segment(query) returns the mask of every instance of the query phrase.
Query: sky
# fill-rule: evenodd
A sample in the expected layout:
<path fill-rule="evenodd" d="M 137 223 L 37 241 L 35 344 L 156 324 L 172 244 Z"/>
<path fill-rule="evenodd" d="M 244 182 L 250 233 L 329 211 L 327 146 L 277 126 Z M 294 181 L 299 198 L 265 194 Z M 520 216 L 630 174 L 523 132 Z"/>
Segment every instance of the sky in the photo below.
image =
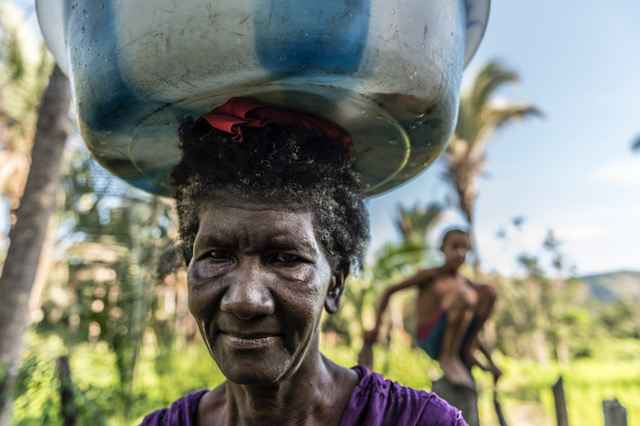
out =
<path fill-rule="evenodd" d="M 489 177 L 480 181 L 477 208 L 477 230 L 479 247 L 484 269 L 508 273 L 517 272 L 514 259 L 521 251 L 537 254 L 548 229 L 554 230 L 570 263 L 582 274 L 624 269 L 640 270 L 640 252 L 635 245 L 640 239 L 640 155 L 630 153 L 630 143 L 640 132 L 640 3 L 636 0 L 618 0 L 613 2 L 540 0 L 533 2 L 494 0 L 488 29 L 482 45 L 466 72 L 467 81 L 482 64 L 496 58 L 521 74 L 521 83 L 510 87 L 499 94 L 501 98 L 532 103 L 545 111 L 545 119 L 516 122 L 497 133 L 489 146 L 487 169 Z M 392 221 L 395 205 L 443 199 L 447 191 L 441 182 L 442 164 L 436 164 L 409 184 L 370 202 L 374 248 L 388 238 L 397 238 Z M 459 215 L 448 214 L 441 228 L 464 224 Z M 517 233 L 510 223 L 518 215 L 527 218 L 523 230 Z M 504 227 L 508 231 L 509 241 L 497 240 L 496 233 Z"/>
<path fill-rule="evenodd" d="M 640 251 L 634 246 L 640 239 L 640 154 L 631 154 L 630 143 L 640 133 L 640 3 L 636 0 L 617 0 L 612 2 L 567 0 L 540 0 L 533 2 L 493 0 L 492 13 L 484 41 L 466 72 L 467 81 L 481 65 L 495 58 L 518 72 L 523 80 L 498 94 L 501 99 L 533 103 L 545 112 L 546 118 L 514 123 L 496 134 L 489 146 L 487 167 L 488 177 L 481 180 L 476 214 L 478 242 L 484 269 L 509 274 L 518 273 L 515 258 L 521 252 L 538 253 L 547 230 L 553 229 L 562 243 L 562 250 L 580 274 L 625 270 L 640 270 Z M 386 241 L 399 238 L 392 224 L 398 203 L 409 205 L 445 200 L 448 190 L 441 178 L 442 164 L 436 163 L 421 175 L 402 187 L 368 202 L 371 216 L 372 253 Z M 446 214 L 433 239 L 445 227 L 464 224 L 459 215 L 452 211 Z M 514 217 L 525 217 L 525 224 L 520 232 L 510 225 Z M 495 236 L 501 228 L 507 231 L 507 240 L 500 240 Z M 24 6 L 31 3 L 26 0 L 19 0 Z"/>

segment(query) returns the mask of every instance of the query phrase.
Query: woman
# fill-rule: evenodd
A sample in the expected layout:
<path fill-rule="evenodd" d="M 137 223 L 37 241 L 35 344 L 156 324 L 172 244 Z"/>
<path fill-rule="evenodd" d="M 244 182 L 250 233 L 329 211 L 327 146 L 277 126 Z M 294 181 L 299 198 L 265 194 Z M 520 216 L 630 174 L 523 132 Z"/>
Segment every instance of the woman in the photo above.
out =
<path fill-rule="evenodd" d="M 169 407 L 145 417 L 144 426 L 283 425 L 314 425 L 333 426 L 364 425 L 465 425 L 459 412 L 433 394 L 406 388 L 388 381 L 362 367 L 349 369 L 336 365 L 319 352 L 319 327 L 322 311 L 336 313 L 350 270 L 360 267 L 368 238 L 368 220 L 359 183 L 350 163 L 351 138 L 342 129 L 318 117 L 237 98 L 196 120 L 187 122 L 179 129 L 183 159 L 173 172 L 185 259 L 188 265 L 189 307 L 210 353 L 227 380 L 215 390 L 192 393 Z"/>

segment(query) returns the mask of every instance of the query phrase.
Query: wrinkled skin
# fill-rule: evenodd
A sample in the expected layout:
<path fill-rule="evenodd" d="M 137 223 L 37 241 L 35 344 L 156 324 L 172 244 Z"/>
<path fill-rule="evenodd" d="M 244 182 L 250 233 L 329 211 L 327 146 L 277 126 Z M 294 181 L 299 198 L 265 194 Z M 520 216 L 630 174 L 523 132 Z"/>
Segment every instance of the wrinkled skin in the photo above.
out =
<path fill-rule="evenodd" d="M 188 273 L 189 306 L 212 356 L 227 380 L 225 384 L 205 396 L 199 405 L 199 425 L 307 424 L 338 425 L 340 418 L 335 414 L 343 411 L 357 380 L 355 372 L 334 364 L 320 354 L 318 346 L 319 326 L 323 308 L 331 313 L 337 310 L 348 271 L 334 271 L 331 260 L 327 257 L 317 238 L 311 212 L 251 201 L 246 198 L 228 193 L 218 193 L 200 209 L 200 224 Z"/>

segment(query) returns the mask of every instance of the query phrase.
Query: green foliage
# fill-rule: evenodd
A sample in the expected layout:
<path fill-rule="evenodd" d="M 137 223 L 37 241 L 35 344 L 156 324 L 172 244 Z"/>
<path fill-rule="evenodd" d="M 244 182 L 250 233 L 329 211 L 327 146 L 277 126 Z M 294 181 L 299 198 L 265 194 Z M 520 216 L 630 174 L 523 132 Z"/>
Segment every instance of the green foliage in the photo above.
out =
<path fill-rule="evenodd" d="M 54 425 L 61 424 L 59 391 L 60 385 L 56 369 L 56 358 L 65 352 L 64 344 L 58 337 L 43 338 L 32 333 L 29 337 L 30 349 L 25 356 L 18 375 L 16 396 L 14 411 L 14 425 L 19 426 L 27 426 Z M 106 405 L 110 403 L 109 396 L 112 392 L 103 393 L 96 389 L 95 381 L 88 383 L 84 383 L 74 389 L 75 403 L 79 424 L 92 424 L 96 426 L 103 426 L 107 424 L 107 420 L 104 416 Z M 100 370 L 101 376 L 104 380 L 104 373 L 109 371 L 108 361 L 110 357 L 101 357 L 93 360 L 90 368 Z"/>
<path fill-rule="evenodd" d="M 22 47 L 18 39 L 16 32 L 12 30 L 7 36 L 5 40 L 6 56 L 5 60 L 7 64 L 7 74 L 9 79 L 14 81 L 21 80 L 24 76 L 26 72 L 26 68 L 22 51 Z"/>
<path fill-rule="evenodd" d="M 51 61 L 43 46 L 36 46 L 29 43 L 24 19 L 12 2 L 0 2 L 0 216 L 9 216 L 11 210 L 17 208 L 25 185 L 29 166 L 32 145 L 34 138 L 39 101 L 50 76 Z M 7 245 L 8 223 L 0 229 L 0 268 L 4 261 Z M 0 217 L 0 222 L 11 222 L 10 218 Z"/>
<path fill-rule="evenodd" d="M 640 417 L 640 357 L 640 341 L 604 338 L 591 342 L 592 356 L 565 364 L 553 362 L 542 364 L 536 361 L 509 357 L 496 353 L 496 359 L 505 374 L 500 385 L 500 399 L 505 407 L 508 423 L 518 425 L 517 419 L 526 420 L 528 424 L 554 424 L 554 411 L 551 387 L 560 375 L 564 377 L 569 412 L 570 424 L 574 426 L 601 426 L 603 422 L 601 404 L 604 399 L 618 398 L 628 410 L 632 426 Z M 413 348 L 394 338 L 393 343 L 387 346 L 377 345 L 375 370 L 384 372 L 386 377 L 411 387 L 428 390 L 431 386 L 431 379 L 440 375 L 439 366 L 420 350 Z M 492 403 L 492 378 L 487 374 L 476 371 L 475 375 L 481 392 L 480 405 L 482 424 L 489 425 L 497 424 Z M 344 347 L 325 347 L 324 351 L 331 358 L 343 365 L 352 365 L 356 357 L 356 350 Z M 530 416 L 536 414 L 535 419 Z"/>
<path fill-rule="evenodd" d="M 387 243 L 376 253 L 372 262 L 362 275 L 349 281 L 343 297 L 343 305 L 339 312 L 326 319 L 323 323 L 323 331 L 333 333 L 350 347 L 361 336 L 366 325 L 372 326 L 368 320 L 374 316 L 373 310 L 377 304 L 380 296 L 386 287 L 407 276 L 416 272 L 418 268 L 426 266 L 430 256 L 431 251 L 426 238 L 442 217 L 443 207 L 436 203 L 431 203 L 424 206 L 417 204 L 408 208 L 398 204 L 398 215 L 394 222 L 401 239 L 398 243 Z M 402 298 L 396 298 L 395 303 L 391 306 L 391 310 L 398 310 L 402 308 Z M 404 327 L 402 323 L 395 326 Z"/>
<path fill-rule="evenodd" d="M 17 425 L 23 426 L 55 424 L 60 424 L 59 409 L 60 402 L 57 390 L 57 380 L 55 374 L 55 363 L 42 361 L 35 354 L 31 354 L 23 361 L 18 384 L 18 391 L 14 409 L 15 410 L 14 419 Z"/>
<path fill-rule="evenodd" d="M 462 93 L 460 106 L 459 117 L 456 129 L 456 137 L 471 146 L 485 144 L 488 136 L 496 129 L 516 119 L 529 117 L 542 116 L 542 112 L 537 107 L 527 104 L 509 103 L 505 104 L 494 102 L 494 96 L 502 87 L 519 82 L 520 77 L 517 72 L 496 61 L 492 61 L 484 65 L 477 74 L 470 88 Z"/>
<path fill-rule="evenodd" d="M 511 424 L 524 412 L 536 412 L 538 424 L 548 424 L 553 420 L 553 405 L 551 386 L 561 374 L 564 378 L 571 424 L 575 426 L 602 426 L 601 400 L 616 397 L 628 408 L 632 426 L 640 414 L 640 340 L 604 338 L 591 342 L 592 356 L 568 364 L 550 363 L 542 364 L 534 361 L 518 359 L 495 354 L 505 373 L 500 388 L 500 396 Z M 106 344 L 76 346 L 70 355 L 80 424 L 119 426 L 137 425 L 143 416 L 158 408 L 166 406 L 179 397 L 193 390 L 215 387 L 224 380 L 201 342 L 194 342 L 173 352 L 167 361 L 169 368 L 160 375 L 154 367 L 156 346 L 152 343 L 145 344 L 136 373 L 130 419 L 123 418 L 123 409 L 118 393 L 118 374 L 115 367 L 115 356 Z M 55 370 L 55 358 L 65 350 L 60 339 L 39 337 L 32 334 L 28 351 L 20 373 L 19 387 L 14 424 L 20 426 L 60 424 L 58 386 Z M 390 346 L 377 345 L 375 369 L 384 373 L 386 377 L 411 387 L 428 390 L 431 386 L 431 380 L 440 374 L 439 366 L 420 350 L 412 347 L 399 335 L 394 335 Z M 324 354 L 341 365 L 350 366 L 355 364 L 358 347 L 332 344 L 325 338 L 320 346 Z M 491 398 L 491 379 L 487 374 L 475 372 L 481 391 L 480 409 L 484 424 L 495 424 Z"/>
<path fill-rule="evenodd" d="M 60 416 L 59 385 L 55 370 L 55 357 L 69 350 L 80 423 L 115 426 L 137 424 L 144 415 L 171 402 L 189 391 L 216 386 L 224 380 L 201 343 L 194 342 L 194 323 L 185 316 L 184 273 L 169 265 L 156 275 L 158 261 L 176 265 L 164 255 L 172 240 L 170 207 L 129 190 L 99 172 L 84 153 L 74 157 L 64 184 L 66 193 L 60 240 L 71 244 L 65 256 L 52 274 L 42 309 L 42 317 L 21 371 L 19 393 L 16 402 L 16 425 L 57 424 Z M 553 259 L 561 258 L 560 243 L 550 233 L 543 243 L 542 254 L 523 254 L 521 264 L 527 275 L 515 280 L 497 276 L 481 277 L 497 286 L 500 304 L 489 327 L 498 350 L 497 359 L 506 372 L 500 392 L 508 415 L 516 417 L 523 407 L 530 407 L 541 420 L 552 416 L 550 386 L 560 373 L 565 376 L 571 416 L 575 423 L 585 411 L 594 422 L 573 424 L 598 424 L 601 399 L 618 397 L 634 415 L 640 411 L 635 401 L 640 391 L 638 341 L 618 339 L 637 336 L 638 311 L 632 304 L 592 305 L 581 282 L 559 278 L 565 265 Z M 426 236 L 440 216 L 437 206 L 400 208 L 396 223 L 401 241 L 383 246 L 365 272 L 348 283 L 340 313 L 324 318 L 322 351 L 344 366 L 354 365 L 364 329 L 371 325 L 374 307 L 383 289 L 429 264 L 431 251 Z M 387 344 L 376 347 L 375 368 L 394 380 L 421 389 L 429 389 L 432 378 L 440 375 L 439 366 L 411 344 L 414 319 L 406 304 L 413 302 L 411 292 L 392 300 L 389 325 L 383 329 Z M 490 392 L 482 392 L 481 408 L 486 424 L 493 424 Z M 480 373 L 477 378 L 483 389 L 490 390 L 490 378 Z M 548 277 L 544 265 L 556 265 L 557 278 Z"/>
<path fill-rule="evenodd" d="M 426 248 L 426 237 L 431 232 L 442 216 L 443 210 L 442 206 L 437 203 L 431 203 L 423 206 L 417 203 L 408 208 L 398 204 L 398 215 L 394 222 L 397 230 L 401 236 L 403 244 L 417 247 L 415 246 Z"/>
<path fill-rule="evenodd" d="M 214 386 L 222 382 L 223 378 L 202 345 L 193 344 L 173 353 L 169 361 L 171 367 L 160 376 L 154 369 L 154 345 L 148 345 L 142 355 L 136 374 L 136 383 L 132 390 L 130 412 L 128 416 L 124 415 L 126 409 L 121 394 L 119 374 L 116 367 L 116 356 L 106 343 L 94 345 L 83 344 L 75 346 L 71 356 L 72 379 L 75 385 L 75 401 L 78 412 L 78 425 L 90 424 L 98 426 L 114 426 L 137 424 L 143 416 L 170 403 L 190 391 Z M 19 378 L 18 394 L 15 405 L 14 426 L 53 425 L 61 424 L 59 416 L 60 411 L 59 384 L 55 369 L 56 356 L 64 352 L 64 343 L 56 337 L 43 338 L 32 334 L 29 351 L 24 359 Z"/>
<path fill-rule="evenodd" d="M 443 177 L 456 195 L 458 208 L 468 222 L 474 260 L 474 269 L 477 274 L 480 269 L 480 260 L 475 239 L 475 208 L 478 195 L 478 180 L 485 172 L 487 146 L 496 130 L 516 120 L 543 116 L 542 112 L 536 107 L 527 103 L 497 102 L 493 98 L 501 87 L 519 81 L 518 73 L 493 60 L 481 68 L 468 89 L 463 91 L 460 100 L 458 119 L 454 135 L 450 141 L 445 154 L 446 170 Z"/>
<path fill-rule="evenodd" d="M 629 338 L 640 339 L 640 312 L 638 308 L 637 302 L 621 300 L 611 304 L 602 306 L 596 311 L 599 313 L 599 324 L 613 336 L 621 338 Z"/>
<path fill-rule="evenodd" d="M 35 123 L 40 96 L 46 85 L 52 64 L 51 60 L 43 45 L 38 46 L 37 54 L 33 55 L 25 29 L 26 25 L 20 13 L 10 3 L 0 3 L 0 148 L 7 148 L 11 151 L 18 151 L 24 153 L 30 152 L 30 144 Z"/>
<path fill-rule="evenodd" d="M 59 296 L 46 298 L 42 306 L 43 316 L 37 330 L 62 336 L 68 346 L 84 342 L 105 342 L 113 350 L 119 380 L 117 396 L 121 399 L 126 415 L 132 402 L 132 389 L 135 371 L 144 334 L 147 328 L 154 297 L 154 286 L 157 282 L 156 266 L 164 243 L 169 237 L 171 206 L 149 196 L 124 186 L 98 167 L 85 151 L 75 152 L 64 181 L 65 195 L 65 208 L 60 214 L 65 232 L 61 239 L 74 241 L 60 267 L 66 270 L 64 281 L 50 283 L 50 290 Z"/>
<path fill-rule="evenodd" d="M 513 407 L 523 403 L 532 403 L 540 407 L 543 414 L 549 420 L 553 419 L 553 398 L 550 388 L 560 374 L 564 378 L 571 425 L 600 426 L 604 423 L 602 416 L 602 403 L 604 399 L 618 398 L 628 410 L 632 426 L 640 414 L 640 362 L 637 356 L 640 346 L 640 342 L 605 339 L 591 342 L 591 347 L 593 355 L 589 358 L 580 359 L 565 365 L 554 363 L 542 364 L 534 362 L 505 358 L 501 359 L 501 365 L 505 366 L 507 376 L 502 388 L 502 393 L 508 407 Z"/>

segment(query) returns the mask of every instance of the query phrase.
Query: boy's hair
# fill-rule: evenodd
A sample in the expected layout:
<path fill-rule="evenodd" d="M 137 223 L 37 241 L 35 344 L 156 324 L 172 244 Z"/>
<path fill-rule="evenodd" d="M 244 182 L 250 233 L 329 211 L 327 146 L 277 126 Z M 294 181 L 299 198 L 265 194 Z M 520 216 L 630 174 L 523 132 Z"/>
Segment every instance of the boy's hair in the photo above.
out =
<path fill-rule="evenodd" d="M 469 237 L 469 233 L 466 229 L 458 227 L 448 228 L 444 233 L 441 239 L 441 246 L 440 244 L 441 249 L 444 249 L 446 243 L 449 238 L 457 234 L 458 235 L 463 235 L 467 237 L 468 238 Z"/>
<path fill-rule="evenodd" d="M 178 131 L 183 157 L 173 171 L 172 178 L 175 188 L 184 258 L 188 265 L 191 259 L 194 241 L 199 225 L 198 219 L 199 209 L 217 191 L 221 190 L 249 197 L 260 202 L 271 202 L 295 210 L 309 210 L 313 216 L 315 232 L 334 268 L 343 271 L 361 267 L 369 235 L 368 215 L 364 205 L 361 185 L 348 157 L 348 150 L 338 142 L 330 140 L 323 133 L 312 128 L 294 128 L 271 124 L 261 128 L 243 128 L 243 141 L 237 142 L 230 135 L 213 128 L 203 120 L 186 119 Z"/>

